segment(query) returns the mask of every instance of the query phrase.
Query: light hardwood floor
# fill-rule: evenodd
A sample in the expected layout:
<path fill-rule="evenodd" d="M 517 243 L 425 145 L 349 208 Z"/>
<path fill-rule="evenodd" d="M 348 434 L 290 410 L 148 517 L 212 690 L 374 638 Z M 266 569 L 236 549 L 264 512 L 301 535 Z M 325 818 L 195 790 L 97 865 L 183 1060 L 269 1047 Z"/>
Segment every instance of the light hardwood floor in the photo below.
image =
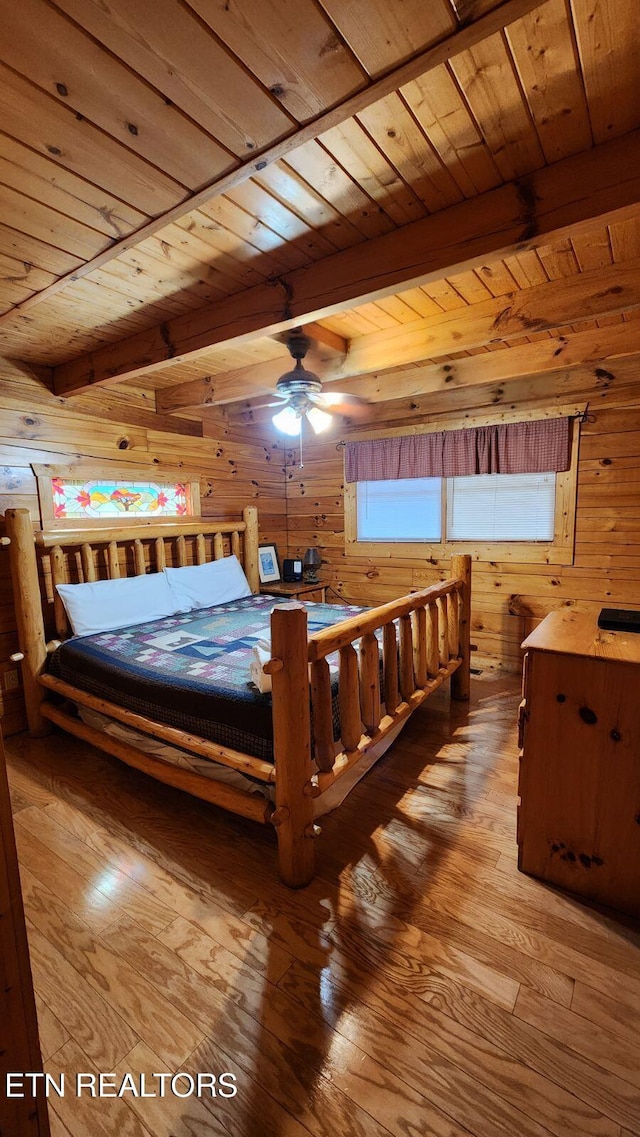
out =
<path fill-rule="evenodd" d="M 52 1099 L 52 1137 L 305 1137 L 463 1137 L 629 1137 L 640 1132 L 640 939 L 638 926 L 526 878 L 515 870 L 516 682 L 489 678 L 474 681 L 471 707 L 451 703 L 443 690 L 415 713 L 397 744 L 334 815 L 323 820 L 318 877 L 308 889 L 294 894 L 276 882 L 274 835 L 159 785 L 63 735 L 35 742 L 21 735 L 9 741 L 10 776 L 44 1056 L 49 1072 L 232 1071 L 239 1087 L 234 1099 Z"/>

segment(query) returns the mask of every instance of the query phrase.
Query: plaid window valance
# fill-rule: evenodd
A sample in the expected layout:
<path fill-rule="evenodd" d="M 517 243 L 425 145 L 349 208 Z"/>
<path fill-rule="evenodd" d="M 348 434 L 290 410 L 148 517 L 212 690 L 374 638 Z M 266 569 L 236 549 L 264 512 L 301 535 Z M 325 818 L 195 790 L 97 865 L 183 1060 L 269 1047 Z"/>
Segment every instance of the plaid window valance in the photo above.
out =
<path fill-rule="evenodd" d="M 495 473 L 510 474 L 556 472 L 569 470 L 571 457 L 571 418 L 564 417 L 413 435 L 350 442 L 346 443 L 345 464 L 347 482 L 371 481 L 426 477 L 448 477 Z"/>

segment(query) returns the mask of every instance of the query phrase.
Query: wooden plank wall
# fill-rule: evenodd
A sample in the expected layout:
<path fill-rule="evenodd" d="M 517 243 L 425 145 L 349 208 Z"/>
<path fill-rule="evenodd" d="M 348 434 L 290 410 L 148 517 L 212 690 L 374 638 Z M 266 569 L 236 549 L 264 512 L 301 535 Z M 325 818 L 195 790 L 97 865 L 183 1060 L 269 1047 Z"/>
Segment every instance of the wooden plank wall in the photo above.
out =
<path fill-rule="evenodd" d="M 71 401 L 55 398 L 36 374 L 0 360 L 0 515 L 9 507 L 28 507 L 36 526 L 40 524 L 36 482 L 30 465 L 42 463 L 117 466 L 148 466 L 153 471 L 180 466 L 200 477 L 203 516 L 218 518 L 239 517 L 244 506 L 253 502 L 259 509 L 261 537 L 286 545 L 285 496 L 282 468 L 282 452 L 277 442 L 263 440 L 257 432 L 244 432 L 242 438 L 210 420 L 205 426 L 208 437 L 200 437 L 201 423 L 154 415 L 147 391 L 104 390 Z M 5 735 L 25 728 L 19 672 L 7 658 L 17 647 L 7 550 L 0 550 L 0 711 Z"/>
<path fill-rule="evenodd" d="M 472 642 L 476 647 L 473 665 L 517 671 L 520 665 L 520 643 L 546 613 L 561 606 L 596 612 L 605 605 L 640 608 L 640 383 L 618 388 L 615 374 L 604 372 L 586 381 L 579 395 L 569 372 L 560 383 L 557 376 L 537 380 L 538 387 L 558 392 L 570 386 L 572 402 L 589 402 L 589 420 L 581 430 L 575 564 L 571 566 L 508 564 L 473 562 Z M 289 556 L 301 555 L 309 545 L 319 546 L 324 562 L 322 574 L 334 591 L 328 598 L 368 604 L 382 603 L 404 592 L 447 577 L 448 562 L 390 559 L 384 561 L 344 555 L 343 450 L 336 450 L 337 433 L 332 439 L 307 446 L 303 470 L 298 469 L 295 451 L 288 451 L 286 467 Z M 491 404 L 513 410 L 552 405 L 561 395 L 531 401 L 531 380 L 515 381 L 505 386 L 446 393 L 450 412 L 472 410 L 483 394 L 483 414 Z M 434 395 L 375 406 L 376 428 L 437 418 L 423 413 L 426 406 L 445 412 L 439 395 Z M 357 438 L 357 429 L 341 436 Z"/>

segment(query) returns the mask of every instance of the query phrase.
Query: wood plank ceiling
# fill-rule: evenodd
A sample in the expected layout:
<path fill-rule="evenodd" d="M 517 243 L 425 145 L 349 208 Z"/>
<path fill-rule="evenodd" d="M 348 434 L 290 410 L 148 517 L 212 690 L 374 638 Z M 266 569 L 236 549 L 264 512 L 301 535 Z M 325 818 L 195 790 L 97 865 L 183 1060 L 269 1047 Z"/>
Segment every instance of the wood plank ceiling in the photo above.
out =
<path fill-rule="evenodd" d="M 640 127 L 640 103 L 635 95 L 640 46 L 634 0 L 548 0 L 536 7 L 521 0 L 153 0 L 20 0 L 1 0 L 4 34 L 0 39 L 0 351 L 6 356 L 53 368 L 70 360 L 386 234 Z M 631 215 L 470 269 L 328 316 L 323 325 L 349 342 L 556 281 L 640 260 L 640 223 Z M 252 342 L 219 346 L 135 380 L 136 386 L 162 389 L 199 377 L 223 374 L 282 357 L 282 345 L 258 333 Z M 441 361 L 517 346 L 556 334 L 555 328 L 428 356 Z M 634 313 L 609 313 L 580 323 L 580 331 L 634 320 Z M 434 68 L 426 55 L 423 74 L 410 61 L 447 40 L 452 46 Z M 463 40 L 477 22 L 488 34 Z M 402 67 L 397 88 L 385 79 Z M 575 324 L 557 329 L 568 336 Z"/>

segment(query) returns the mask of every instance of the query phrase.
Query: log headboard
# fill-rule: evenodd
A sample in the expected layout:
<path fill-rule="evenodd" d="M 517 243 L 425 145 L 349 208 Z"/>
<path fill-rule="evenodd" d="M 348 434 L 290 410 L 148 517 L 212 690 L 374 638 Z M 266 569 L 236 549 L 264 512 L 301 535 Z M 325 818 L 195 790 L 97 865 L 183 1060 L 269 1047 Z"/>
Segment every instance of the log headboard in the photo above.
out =
<path fill-rule="evenodd" d="M 14 599 L 20 644 L 24 646 L 15 658 L 21 660 L 30 731 L 37 727 L 42 693 L 38 678 L 44 668 L 47 654 L 47 631 L 53 624 L 59 640 L 71 634 L 66 612 L 56 590 L 56 584 L 91 581 L 163 571 L 167 564 L 183 567 L 190 563 L 200 564 L 233 553 L 241 560 L 252 592 L 259 592 L 258 552 L 259 538 L 257 507 L 248 505 L 243 511 L 242 521 L 220 521 L 190 518 L 184 521 L 122 525 L 118 527 L 47 530 L 34 532 L 30 515 L 27 509 L 8 509 L 5 514 L 7 536 L 3 541 L 9 548 Z"/>

